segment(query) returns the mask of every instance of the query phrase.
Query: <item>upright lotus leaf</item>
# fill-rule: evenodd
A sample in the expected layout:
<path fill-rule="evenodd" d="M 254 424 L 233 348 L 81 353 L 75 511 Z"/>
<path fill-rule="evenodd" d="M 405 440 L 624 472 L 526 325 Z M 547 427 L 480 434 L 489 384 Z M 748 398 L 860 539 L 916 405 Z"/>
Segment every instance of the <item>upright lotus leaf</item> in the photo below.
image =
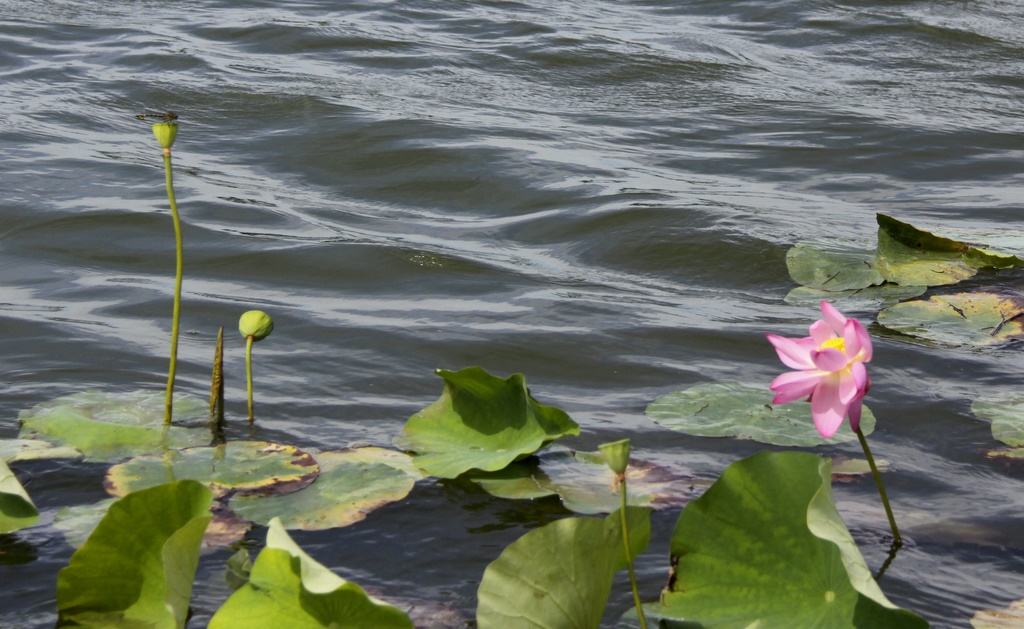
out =
<path fill-rule="evenodd" d="M 1024 339 L 1024 299 L 1015 294 L 987 292 L 934 295 L 926 300 L 914 300 L 894 305 L 880 312 L 877 318 L 878 323 L 889 329 L 911 336 L 946 345 L 988 346 L 1002 344 L 1014 339 Z"/>
<path fill-rule="evenodd" d="M 547 443 L 562 436 L 579 434 L 579 426 L 563 411 L 554 407 L 541 405 L 531 396 L 522 374 L 515 374 L 506 379 L 495 377 L 478 367 L 470 367 L 457 372 L 438 370 L 437 374 L 444 379 L 443 393 L 436 402 L 411 417 L 397 440 L 398 446 L 416 453 L 414 463 L 425 473 L 445 478 L 454 478 L 471 469 L 494 471 L 533 453 Z"/>
<path fill-rule="evenodd" d="M 35 524 L 39 518 L 39 513 L 25 490 L 4 461 L 0 458 L 0 534 L 9 533 Z"/>
<path fill-rule="evenodd" d="M 831 439 L 824 439 L 814 426 L 810 404 L 798 404 L 772 405 L 773 394 L 766 385 L 759 385 L 725 382 L 696 385 L 684 391 L 671 393 L 657 399 L 647 406 L 647 416 L 660 425 L 690 435 L 713 437 L 736 437 L 775 445 L 808 447 L 856 440 L 856 436 L 845 421 Z M 873 414 L 865 405 L 860 426 L 863 434 L 871 434 L 876 423 Z"/>
<path fill-rule="evenodd" d="M 47 441 L 34 439 L 0 439 L 0 461 L 11 463 L 20 461 L 50 459 L 72 459 L 81 457 L 82 453 L 70 446 L 56 446 L 52 443 Z"/>
<path fill-rule="evenodd" d="M 346 526 L 362 520 L 372 511 L 384 505 L 405 498 L 422 475 L 406 454 L 381 448 L 368 447 L 350 450 L 321 452 L 315 457 L 320 469 L 316 482 L 299 492 L 267 497 L 237 495 L 231 498 L 228 506 L 239 515 L 260 524 L 267 524 L 277 515 L 283 526 L 289 529 L 317 530 Z"/>
<path fill-rule="evenodd" d="M 281 494 L 299 490 L 314 481 L 320 469 L 312 456 L 296 447 L 266 442 L 245 442 L 239 441 L 215 446 L 190 448 L 169 451 L 161 455 L 143 455 L 111 467 L 107 472 L 105 486 L 112 495 L 121 496 L 149 487 L 176 480 L 190 479 L 198 481 L 209 487 L 218 498 L 238 494 Z"/>
<path fill-rule="evenodd" d="M 19 413 L 20 438 L 45 440 L 60 446 L 71 446 L 83 453 L 88 461 L 113 461 L 140 454 L 159 452 L 168 448 L 179 448 L 210 443 L 210 432 L 205 423 L 208 417 L 204 402 L 191 396 L 175 395 L 174 418 L 176 423 L 195 422 L 195 428 L 176 425 L 164 426 L 165 400 L 162 392 L 138 391 L 123 393 L 88 391 L 62 397 Z"/>
<path fill-rule="evenodd" d="M 830 291 L 841 291 L 864 288 L 884 283 L 885 279 L 876 267 L 876 252 L 872 246 L 866 243 L 839 239 L 800 241 L 787 252 L 786 261 L 791 278 L 801 285 L 815 289 Z"/>
<path fill-rule="evenodd" d="M 830 301 L 836 308 L 842 311 L 854 310 L 867 311 L 877 311 L 905 300 L 920 296 L 927 290 L 927 286 L 902 286 L 887 282 L 880 285 L 834 292 L 800 286 L 793 289 L 783 298 L 787 304 L 818 308 L 822 300 Z"/>
<path fill-rule="evenodd" d="M 604 519 L 590 518 L 569 518 L 558 520 L 527 533 L 510 545 L 486 568 L 478 590 L 477 626 L 481 629 L 548 629 L 555 628 L 596 629 L 600 624 L 616 573 L 627 566 L 621 533 L 620 514 L 616 511 Z M 629 506 L 627 514 L 631 556 L 635 557 L 647 547 L 650 536 L 650 509 Z"/>
<path fill-rule="evenodd" d="M 270 521 L 266 546 L 260 553 L 252 566 L 248 581 L 232 594 L 210 621 L 207 629 L 235 629 L 241 627 L 248 629 L 306 629 L 360 627 L 379 629 L 412 629 L 413 625 L 406 614 L 391 605 L 367 595 L 359 586 L 340 577 L 308 556 L 288 535 L 280 521 L 276 518 Z"/>
<path fill-rule="evenodd" d="M 992 437 L 1010 446 L 1024 446 L 1024 394 L 1005 394 L 1000 396 L 985 396 L 974 400 L 971 405 L 971 411 L 978 417 L 991 421 Z"/>
<path fill-rule="evenodd" d="M 210 516 L 211 492 L 197 482 L 186 480 L 153 487 L 127 496 L 113 504 L 86 543 L 74 553 L 68 566 L 60 571 L 57 582 L 58 627 L 182 629 L 185 625 L 201 541 Z"/>
<path fill-rule="evenodd" d="M 973 629 L 1024 629 L 1024 600 L 1019 600 L 1010 603 L 1008 608 L 1000 610 L 980 610 L 969 620 Z"/>
<path fill-rule="evenodd" d="M 565 449 L 555 449 L 538 454 L 537 461 L 516 463 L 496 472 L 470 472 L 467 477 L 495 496 L 511 499 L 530 499 L 558 494 L 566 508 L 578 513 L 587 514 L 609 513 L 619 508 L 621 499 L 614 489 L 615 475 L 608 467 L 599 453 L 576 452 Z M 625 472 L 629 489 L 627 498 L 630 505 L 659 509 L 681 506 L 704 490 L 706 482 L 662 466 L 634 458 Z"/>
<path fill-rule="evenodd" d="M 831 494 L 829 460 L 804 452 L 763 452 L 731 464 L 713 486 L 683 509 L 669 544 L 676 570 L 663 596 L 659 612 L 662 617 L 682 619 L 710 628 L 743 628 L 759 622 L 765 627 L 812 627 L 880 629 L 928 627 L 925 620 L 890 603 L 879 589 L 836 509 Z"/>

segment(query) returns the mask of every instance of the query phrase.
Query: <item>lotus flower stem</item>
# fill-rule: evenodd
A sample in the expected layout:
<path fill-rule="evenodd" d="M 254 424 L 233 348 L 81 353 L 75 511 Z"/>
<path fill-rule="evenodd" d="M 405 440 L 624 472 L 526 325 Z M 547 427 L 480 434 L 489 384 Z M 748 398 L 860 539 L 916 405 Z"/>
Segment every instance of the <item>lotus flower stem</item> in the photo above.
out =
<path fill-rule="evenodd" d="M 626 510 L 627 506 L 627 491 L 625 473 L 620 473 L 617 478 L 621 487 L 621 501 L 620 512 L 622 536 L 627 564 L 635 606 L 637 611 L 641 629 L 647 629 L 646 621 L 640 597 L 632 558 L 630 548 L 627 524 Z"/>
<path fill-rule="evenodd" d="M 176 243 L 176 271 L 171 340 L 170 359 L 166 395 L 165 425 L 170 425 L 172 416 L 173 396 L 173 391 L 175 379 L 181 303 L 181 292 L 183 272 L 183 254 L 182 231 L 178 209 L 173 188 L 171 158 L 171 151 L 169 147 L 163 149 L 163 156 L 166 178 L 167 195 L 172 213 Z"/>
<path fill-rule="evenodd" d="M 892 546 L 893 550 L 898 550 L 902 545 L 902 540 L 879 472 L 865 437 L 859 426 L 855 430 L 877 485 L 880 496 L 887 515 L 893 536 L 893 541 Z"/>
<path fill-rule="evenodd" d="M 255 338 L 251 335 L 246 337 L 246 367 L 247 389 L 248 413 L 249 424 L 253 424 L 254 420 L 253 386 L 252 365 L 252 348 Z"/>

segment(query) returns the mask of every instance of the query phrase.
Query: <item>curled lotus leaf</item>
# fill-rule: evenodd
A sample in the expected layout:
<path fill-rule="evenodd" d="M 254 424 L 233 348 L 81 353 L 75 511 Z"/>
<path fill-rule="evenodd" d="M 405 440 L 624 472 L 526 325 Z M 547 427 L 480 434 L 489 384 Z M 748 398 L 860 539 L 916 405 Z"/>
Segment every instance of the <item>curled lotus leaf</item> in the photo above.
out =
<path fill-rule="evenodd" d="M 831 439 L 824 439 L 814 426 L 809 403 L 771 404 L 774 395 L 767 386 L 731 382 L 700 384 L 683 391 L 670 393 L 657 399 L 647 407 L 647 416 L 661 426 L 687 434 L 710 437 L 735 437 L 774 445 L 806 447 L 852 441 L 858 439 L 846 420 Z M 870 434 L 874 430 L 875 416 L 865 404 L 860 425 L 863 434 Z"/>
<path fill-rule="evenodd" d="M 240 516 L 264 525 L 276 516 L 287 529 L 318 530 L 346 526 L 365 519 L 368 514 L 379 507 L 405 498 L 422 475 L 406 454 L 382 448 L 367 447 L 348 450 L 319 452 L 316 456 L 320 471 L 315 483 L 300 492 L 268 497 L 235 495 L 229 502 L 230 508 Z"/>
<path fill-rule="evenodd" d="M 956 346 L 989 346 L 1002 344 L 1014 339 L 1024 339 L 1024 299 L 1014 294 L 990 292 L 976 292 L 945 295 L 935 295 L 926 300 L 914 300 L 894 305 L 880 312 L 877 318 L 879 324 L 893 331 L 940 344 Z"/>
<path fill-rule="evenodd" d="M 969 228 L 934 227 L 927 231 L 883 214 L 878 214 L 878 223 L 890 236 L 908 246 L 934 248 L 959 252 L 967 263 L 976 268 L 1004 268 L 1016 266 L 1024 266 L 1024 231 L 1005 229 L 996 230 Z"/>
<path fill-rule="evenodd" d="M 905 286 L 939 286 L 953 284 L 976 275 L 977 269 L 966 262 L 964 258 L 967 249 L 941 247 L 934 242 L 932 249 L 927 245 L 933 241 L 926 240 L 919 246 L 908 245 L 892 237 L 884 228 L 880 226 L 878 235 L 877 256 L 877 264 L 887 282 Z"/>
<path fill-rule="evenodd" d="M 276 495 L 296 491 L 305 487 L 314 481 L 320 469 L 312 455 L 293 446 L 264 442 L 248 442 L 240 441 L 214 446 L 197 447 L 168 451 L 161 455 L 142 455 L 112 467 L 108 470 L 104 484 L 108 492 L 116 496 L 122 496 L 141 489 L 173 481 L 188 479 L 199 481 L 212 490 L 217 498 L 240 494 Z"/>
<path fill-rule="evenodd" d="M 842 291 L 860 289 L 884 283 L 885 278 L 875 265 L 876 252 L 869 243 L 841 239 L 800 241 L 787 252 L 786 261 L 791 278 L 798 283 L 809 288 L 828 291 Z"/>
<path fill-rule="evenodd" d="M 424 473 L 445 478 L 454 478 L 469 470 L 495 471 L 530 455 L 548 443 L 562 436 L 579 434 L 579 426 L 561 409 L 540 404 L 532 397 L 522 374 L 515 374 L 506 379 L 492 376 L 480 367 L 470 367 L 457 372 L 438 370 L 437 374 L 444 380 L 443 392 L 438 400 L 409 419 L 396 443 L 402 448 L 415 453 L 414 462 Z"/>
<path fill-rule="evenodd" d="M 9 533 L 35 524 L 39 518 L 39 513 L 25 489 L 4 462 L 0 459 L 0 534 Z"/>
<path fill-rule="evenodd" d="M 20 438 L 44 440 L 59 446 L 69 446 L 78 450 L 90 461 L 113 461 L 140 454 L 160 452 L 165 449 L 204 445 L 210 442 L 210 431 L 206 424 L 209 414 L 207 403 L 193 396 L 175 395 L 173 425 L 163 426 L 166 400 L 164 392 L 140 391 L 122 393 L 95 391 L 87 391 L 58 398 L 19 413 Z M 182 423 L 193 423 L 189 427 Z"/>

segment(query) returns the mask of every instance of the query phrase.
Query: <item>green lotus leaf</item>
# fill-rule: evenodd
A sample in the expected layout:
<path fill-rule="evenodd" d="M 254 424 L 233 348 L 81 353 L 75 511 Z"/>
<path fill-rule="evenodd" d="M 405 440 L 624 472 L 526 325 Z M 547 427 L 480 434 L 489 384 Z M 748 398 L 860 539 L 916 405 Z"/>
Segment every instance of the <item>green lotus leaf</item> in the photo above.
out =
<path fill-rule="evenodd" d="M 405 498 L 422 475 L 406 454 L 381 448 L 369 447 L 349 450 L 320 452 L 316 457 L 320 470 L 316 482 L 302 491 L 273 497 L 233 496 L 229 503 L 230 508 L 239 515 L 260 524 L 266 524 L 277 515 L 286 529 L 316 530 L 346 526 L 362 520 L 372 511 L 384 505 Z"/>
<path fill-rule="evenodd" d="M 207 629 L 235 629 L 242 626 L 248 629 L 306 629 L 360 627 L 412 629 L 413 625 L 406 614 L 394 607 L 367 595 L 359 586 L 341 578 L 311 558 L 290 538 L 281 522 L 276 518 L 270 521 L 266 546 L 260 553 L 252 566 L 248 581 L 232 594 L 210 621 Z"/>
<path fill-rule="evenodd" d="M 817 308 L 822 300 L 828 300 L 838 309 L 842 311 L 877 311 L 907 299 L 911 299 L 919 296 L 927 290 L 928 286 L 902 286 L 891 283 L 885 283 L 877 286 L 871 286 L 861 289 L 849 290 L 833 292 L 801 286 L 794 288 L 785 296 L 784 301 L 789 304 L 800 306 L 808 306 Z"/>
<path fill-rule="evenodd" d="M 814 426 L 809 403 L 797 402 L 781 405 L 770 404 L 774 396 L 767 386 L 726 382 L 701 384 L 680 392 L 674 392 L 658 398 L 647 407 L 647 416 L 660 425 L 686 434 L 710 437 L 736 437 L 774 445 L 806 447 L 852 441 L 858 439 L 845 420 L 835 435 L 829 439 L 823 438 Z M 869 434 L 874 430 L 875 418 L 870 409 L 864 406 L 860 427 L 864 434 Z"/>
<path fill-rule="evenodd" d="M 142 455 L 112 467 L 108 470 L 104 484 L 109 493 L 116 496 L 122 496 L 138 490 L 176 480 L 189 479 L 199 481 L 210 488 L 218 498 L 239 494 L 255 494 L 270 495 L 287 493 L 301 489 L 314 481 L 320 469 L 312 456 L 296 447 L 266 442 L 243 442 L 239 441 L 215 446 L 197 447 L 168 451 L 161 455 Z"/>
<path fill-rule="evenodd" d="M 953 284 L 976 275 L 977 269 L 966 262 L 964 257 L 967 252 L 967 247 L 944 246 L 939 239 L 924 239 L 920 246 L 908 245 L 894 237 L 881 226 L 879 229 L 876 261 L 887 282 L 905 286 L 937 286 Z"/>
<path fill-rule="evenodd" d="M 544 629 L 558 627 L 585 629 L 598 629 L 616 573 L 627 566 L 620 524 L 620 513 L 616 511 L 604 519 L 583 517 L 561 519 L 527 533 L 511 544 L 486 568 L 478 590 L 477 626 L 481 629 Z M 626 510 L 631 554 L 634 558 L 647 547 L 650 536 L 650 509 L 630 507 Z"/>
<path fill-rule="evenodd" d="M 787 252 L 786 261 L 791 278 L 801 285 L 815 289 L 831 291 L 844 291 L 854 289 L 860 289 L 884 283 L 884 278 L 875 265 L 876 252 L 870 244 L 842 239 L 800 241 Z"/>
<path fill-rule="evenodd" d="M 853 482 L 859 477 L 871 475 L 872 473 L 869 462 L 865 459 L 860 459 L 843 456 L 832 457 L 832 465 L 831 470 L 833 482 Z M 876 468 L 881 472 L 888 471 L 891 465 L 889 461 L 881 459 L 875 459 Z"/>
<path fill-rule="evenodd" d="M 495 471 L 535 452 L 544 445 L 562 436 L 579 434 L 579 426 L 563 411 L 554 407 L 541 405 L 531 396 L 522 374 L 515 374 L 506 379 L 495 377 L 478 367 L 470 367 L 457 372 L 438 370 L 437 374 L 444 379 L 443 393 L 437 401 L 411 417 L 396 441 L 400 447 L 416 453 L 414 463 L 425 473 L 443 478 L 454 478 L 469 470 Z"/>
<path fill-rule="evenodd" d="M 39 513 L 24 488 L 4 461 L 0 458 L 0 534 L 9 533 L 35 524 L 39 518 Z"/>
<path fill-rule="evenodd" d="M 1012 601 L 1006 609 L 996 610 L 980 610 L 969 620 L 973 629 L 1024 629 L 1024 600 Z"/>
<path fill-rule="evenodd" d="M 68 566 L 60 571 L 57 582 L 58 627 L 182 629 L 185 625 L 202 536 L 211 516 L 208 511 L 212 498 L 211 492 L 199 483 L 186 480 L 149 488 L 126 496 L 114 503 L 84 545 L 74 553 Z"/>
<path fill-rule="evenodd" d="M 88 461 L 113 461 L 145 453 L 156 453 L 168 448 L 180 448 L 210 443 L 210 429 L 206 426 L 209 416 L 207 404 L 195 397 L 184 395 L 175 395 L 173 419 L 176 425 L 164 427 L 165 400 L 164 392 L 140 391 L 121 393 L 87 391 L 59 398 L 19 413 L 20 438 L 45 440 L 60 446 L 71 446 L 83 453 Z M 196 428 L 177 425 L 184 422 L 195 422 Z"/>
<path fill-rule="evenodd" d="M 50 459 L 70 459 L 82 457 L 82 453 L 70 446 L 56 446 L 52 443 L 47 441 L 34 439 L 1 439 L 0 444 L 0 461 L 5 461 L 9 463 L 20 461 Z"/>
<path fill-rule="evenodd" d="M 986 451 L 984 454 L 985 457 L 991 459 L 1004 459 L 1012 461 L 1015 461 L 1019 459 L 1024 459 L 1024 447 L 1017 447 L 1013 448 L 1005 448 Z"/>
<path fill-rule="evenodd" d="M 1000 396 L 982 397 L 972 401 L 971 410 L 976 416 L 990 421 L 993 438 L 1011 446 L 1024 446 L 1024 394 L 1012 394 Z"/>
<path fill-rule="evenodd" d="M 925 231 L 885 215 L 878 214 L 878 223 L 892 237 L 910 247 L 917 247 L 919 242 L 925 248 L 939 248 L 949 251 L 959 251 L 967 263 L 976 268 L 992 267 L 1001 268 L 1024 265 L 1024 261 L 1020 256 L 1024 255 L 1024 232 L 1007 229 L 996 231 L 984 229 L 969 229 L 940 227 Z"/>
<path fill-rule="evenodd" d="M 733 463 L 705 493 L 682 509 L 669 547 L 676 569 L 658 610 L 663 618 L 684 619 L 701 627 L 744 628 L 758 622 L 765 627 L 812 627 L 880 629 L 928 627 L 927 621 L 890 603 L 877 585 L 836 509 L 831 495 L 830 460 L 806 452 L 760 453 Z"/>
<path fill-rule="evenodd" d="M 515 463 L 497 472 L 471 472 L 466 476 L 493 495 L 509 499 L 530 499 L 558 494 L 566 508 L 578 513 L 588 514 L 609 513 L 619 508 L 621 499 L 615 486 L 615 475 L 607 466 L 599 453 L 574 452 L 566 449 L 555 449 L 540 453 L 535 461 Z M 658 509 L 681 506 L 701 492 L 708 483 L 634 457 L 626 471 L 627 499 L 630 506 L 647 507 Z"/>
<path fill-rule="evenodd" d="M 880 312 L 877 318 L 879 324 L 891 330 L 941 344 L 952 345 L 988 346 L 1002 344 L 1012 339 L 1024 339 L 1024 301 L 1017 295 L 989 292 L 977 292 L 933 296 L 926 300 L 914 300 L 894 305 Z"/>

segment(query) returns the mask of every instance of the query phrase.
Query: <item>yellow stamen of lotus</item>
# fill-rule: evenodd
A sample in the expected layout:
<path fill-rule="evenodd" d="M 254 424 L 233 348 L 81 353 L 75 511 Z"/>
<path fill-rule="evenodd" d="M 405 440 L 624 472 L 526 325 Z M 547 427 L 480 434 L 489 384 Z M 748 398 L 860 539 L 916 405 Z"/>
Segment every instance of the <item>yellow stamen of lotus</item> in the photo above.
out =
<path fill-rule="evenodd" d="M 833 348 L 839 350 L 845 354 L 846 352 L 844 339 L 841 337 L 836 337 L 827 340 L 821 344 L 820 349 Z"/>

